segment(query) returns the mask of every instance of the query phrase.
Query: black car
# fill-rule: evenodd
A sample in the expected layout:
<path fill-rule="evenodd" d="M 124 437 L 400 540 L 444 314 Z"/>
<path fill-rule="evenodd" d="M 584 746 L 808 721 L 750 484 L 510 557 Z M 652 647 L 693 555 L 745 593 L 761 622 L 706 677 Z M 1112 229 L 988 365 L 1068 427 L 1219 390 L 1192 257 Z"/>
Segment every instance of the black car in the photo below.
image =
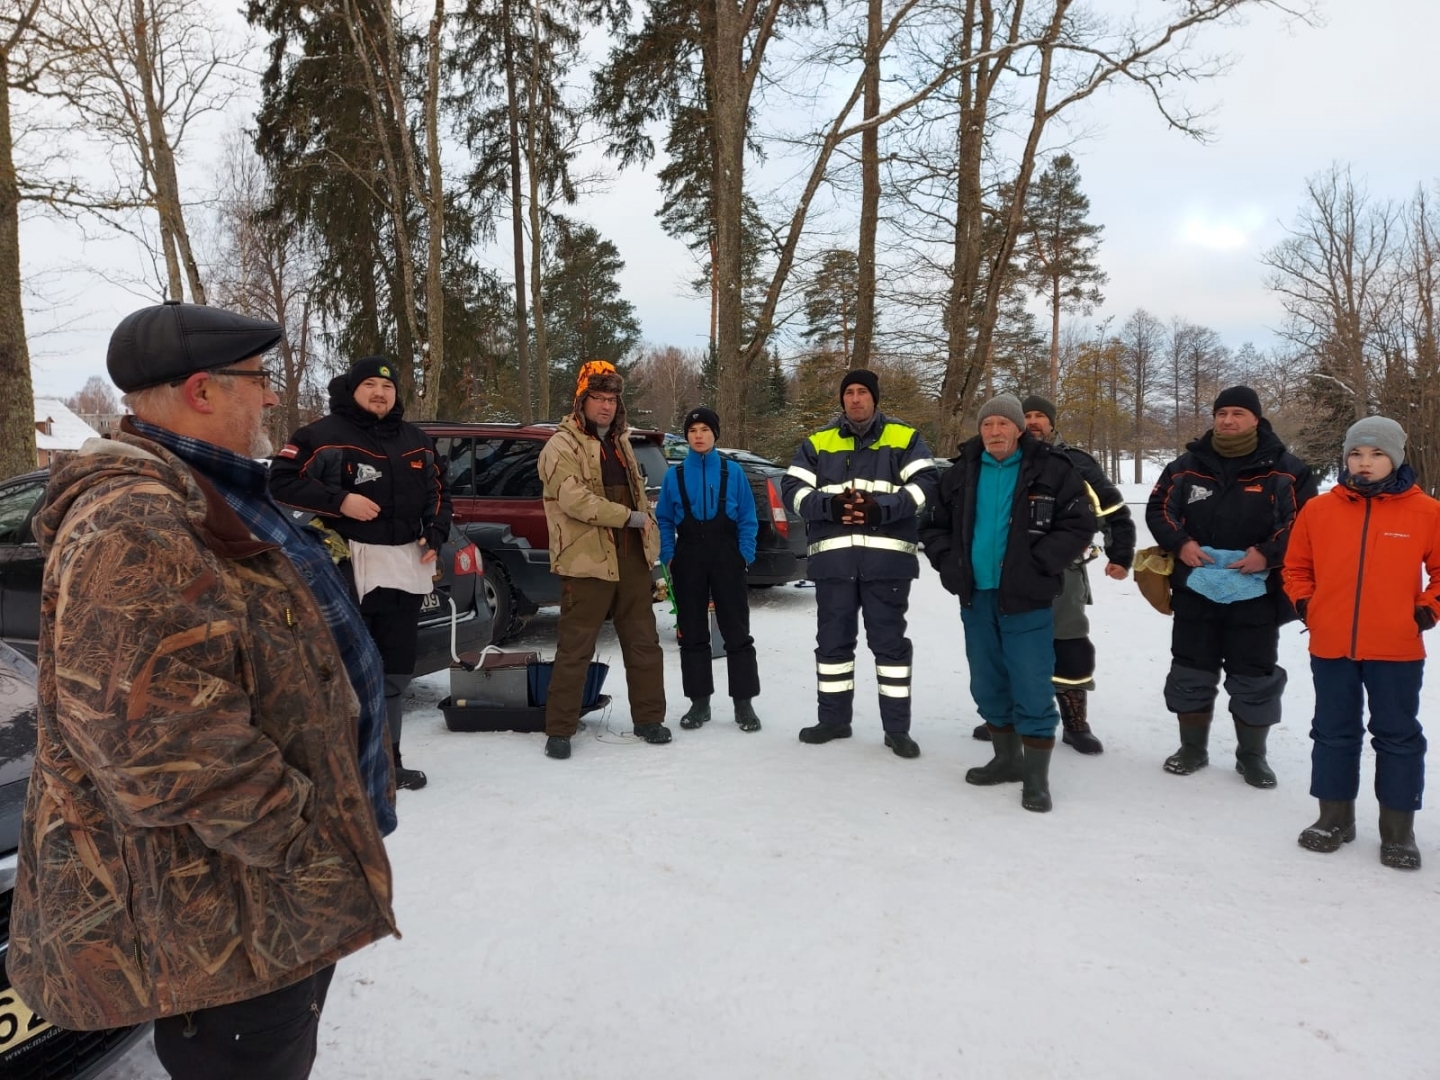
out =
<path fill-rule="evenodd" d="M 453 527 L 438 560 L 444 574 L 422 604 L 415 675 L 422 675 L 447 668 L 451 664 L 452 626 L 456 652 L 474 654 L 491 640 L 493 613 L 482 586 L 482 563 L 478 549 Z M 44 562 L 32 530 L 32 519 L 42 503 L 49 471 L 41 470 L 0 482 L 0 638 L 34 660 L 39 633 L 40 588 Z M 451 600 L 455 608 L 452 621 Z"/>
<path fill-rule="evenodd" d="M 21 816 L 35 749 L 37 733 L 35 668 L 28 658 L 0 642 L 0 1075 L 9 1080 L 89 1080 L 109 1068 L 149 1031 L 150 1024 L 101 1031 L 77 1032 L 55 1027 L 33 1012 L 14 992 L 3 966 L 8 950 L 11 904 L 15 880 Z"/>
<path fill-rule="evenodd" d="M 719 454 L 737 462 L 748 479 L 754 496 L 758 523 L 756 556 L 747 573 L 747 584 L 764 588 L 805 578 L 807 545 L 804 519 L 788 513 L 781 498 L 781 483 L 786 470 L 777 463 L 746 450 L 731 448 L 719 448 Z M 673 463 L 682 462 L 689 448 L 684 441 L 667 435 L 664 450 L 667 459 Z"/>

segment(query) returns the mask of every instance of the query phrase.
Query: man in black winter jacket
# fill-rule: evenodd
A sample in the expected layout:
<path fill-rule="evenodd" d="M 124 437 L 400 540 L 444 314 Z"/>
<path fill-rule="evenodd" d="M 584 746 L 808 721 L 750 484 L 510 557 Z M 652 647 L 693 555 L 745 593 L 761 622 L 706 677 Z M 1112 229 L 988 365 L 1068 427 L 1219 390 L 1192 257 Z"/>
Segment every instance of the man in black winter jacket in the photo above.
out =
<path fill-rule="evenodd" d="M 946 589 L 959 597 L 970 673 L 970 690 L 994 744 L 994 757 L 987 765 L 969 770 L 965 780 L 978 786 L 1023 781 L 1022 806 L 1041 813 L 1053 807 L 1047 777 L 1058 717 L 1051 681 L 1055 663 L 1052 605 L 1062 589 L 1065 570 L 1084 550 L 1098 527 L 1080 474 L 1065 456 L 1026 433 L 1019 400 L 1004 393 L 980 408 L 980 435 L 963 444 L 953 466 L 942 476 L 939 497 L 932 518 L 920 534 L 925 551 Z"/>
<path fill-rule="evenodd" d="M 1273 788 L 1277 781 L 1265 758 L 1269 727 L 1279 722 L 1286 672 L 1277 662 L 1279 624 L 1294 616 L 1281 589 L 1280 572 L 1291 528 L 1299 509 L 1317 490 L 1309 468 L 1287 450 L 1263 417 L 1258 394 L 1246 385 L 1224 389 L 1215 400 L 1213 429 L 1189 444 L 1187 452 L 1168 465 L 1150 495 L 1145 519 L 1158 545 L 1177 556 L 1172 579 L 1172 663 L 1165 685 L 1166 706 L 1179 717 L 1181 748 L 1164 762 L 1166 771 L 1185 776 L 1208 764 L 1208 739 L 1222 666 L 1237 738 L 1236 768 L 1253 787 Z M 1256 574 L 1267 575 L 1263 584 L 1253 579 Z M 1203 577 L 1191 579 L 1203 567 Z"/>
<path fill-rule="evenodd" d="M 398 788 L 417 789 L 426 785 L 425 773 L 401 766 L 402 695 L 415 670 L 420 605 L 432 589 L 437 556 L 450 530 L 451 506 L 448 487 L 431 439 L 419 428 L 403 421 L 403 407 L 397 396 L 395 367 L 384 357 L 366 357 L 329 383 L 330 415 L 295 432 L 276 457 L 270 471 L 270 491 L 277 501 L 315 514 L 348 544 L 348 566 L 362 617 L 384 661 L 387 716 Z"/>

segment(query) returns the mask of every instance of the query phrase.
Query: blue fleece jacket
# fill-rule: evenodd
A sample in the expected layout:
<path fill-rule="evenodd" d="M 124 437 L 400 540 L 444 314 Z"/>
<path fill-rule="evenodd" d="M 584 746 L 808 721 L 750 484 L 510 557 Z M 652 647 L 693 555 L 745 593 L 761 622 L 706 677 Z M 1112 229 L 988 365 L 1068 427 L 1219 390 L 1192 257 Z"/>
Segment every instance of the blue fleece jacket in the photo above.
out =
<path fill-rule="evenodd" d="M 979 473 L 976 489 L 975 522 L 971 550 L 975 590 L 999 589 L 1002 563 L 1006 551 L 1010 520 L 1020 470 L 1021 452 L 1018 448 L 1003 461 L 998 461 L 988 452 L 981 452 Z"/>
<path fill-rule="evenodd" d="M 692 510 L 697 520 L 710 520 L 717 515 L 721 466 L 729 470 L 724 515 L 736 522 L 740 551 L 747 566 L 755 559 L 758 524 L 753 493 L 741 466 L 714 450 L 702 455 L 691 448 L 684 461 L 685 481 Z M 678 468 L 672 466 L 664 477 L 656 510 L 661 542 L 660 556 L 662 563 L 668 564 L 673 557 L 678 527 L 686 515 L 679 491 Z"/>

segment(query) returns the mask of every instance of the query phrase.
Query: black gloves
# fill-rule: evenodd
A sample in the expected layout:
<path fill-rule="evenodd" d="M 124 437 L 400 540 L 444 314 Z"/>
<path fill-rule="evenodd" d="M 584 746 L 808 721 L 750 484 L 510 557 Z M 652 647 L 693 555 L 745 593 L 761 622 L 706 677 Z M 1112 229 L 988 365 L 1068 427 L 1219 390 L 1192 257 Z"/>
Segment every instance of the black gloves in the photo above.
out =
<path fill-rule="evenodd" d="M 834 520 L 849 525 L 878 525 L 881 520 L 881 506 L 865 492 L 851 489 L 831 497 L 831 513 Z M 862 521 L 846 521 L 846 517 L 857 515 L 863 517 Z"/>
<path fill-rule="evenodd" d="M 831 499 L 831 516 L 834 521 L 843 523 L 847 512 L 847 505 L 852 497 L 851 493 L 847 491 L 833 495 Z"/>
<path fill-rule="evenodd" d="M 881 517 L 881 507 L 870 495 L 862 491 L 857 491 L 853 501 L 854 511 L 863 514 L 864 524 L 872 526 L 880 523 Z"/>
<path fill-rule="evenodd" d="M 1295 602 L 1294 606 L 1297 614 L 1302 623 L 1306 623 L 1306 614 L 1310 598 L 1306 597 Z"/>
<path fill-rule="evenodd" d="M 442 529 L 437 526 L 430 526 L 425 529 L 426 546 L 438 554 L 448 538 L 448 529 Z"/>
<path fill-rule="evenodd" d="M 1435 613 L 1429 607 L 1417 606 L 1414 610 L 1414 619 L 1421 632 L 1427 631 L 1435 626 L 1437 621 Z"/>

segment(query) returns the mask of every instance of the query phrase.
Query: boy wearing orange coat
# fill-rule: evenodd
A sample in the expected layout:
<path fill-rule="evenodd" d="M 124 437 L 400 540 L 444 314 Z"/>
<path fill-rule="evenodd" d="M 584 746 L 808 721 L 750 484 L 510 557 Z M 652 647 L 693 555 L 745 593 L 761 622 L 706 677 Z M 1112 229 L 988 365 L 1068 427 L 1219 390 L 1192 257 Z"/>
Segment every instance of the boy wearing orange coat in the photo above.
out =
<path fill-rule="evenodd" d="M 1355 814 L 1364 732 L 1363 692 L 1370 707 L 1369 729 L 1376 753 L 1375 790 L 1380 809 L 1381 862 L 1397 869 L 1419 869 L 1421 859 L 1413 834 L 1414 813 L 1422 804 L 1426 742 L 1417 714 L 1426 652 L 1420 636 L 1440 618 L 1440 503 L 1416 487 L 1414 470 L 1404 464 L 1405 433 L 1396 421 L 1374 415 L 1352 425 L 1344 438 L 1345 465 L 1335 489 L 1306 503 L 1295 521 L 1283 568 L 1284 588 L 1307 626 L 1316 701 L 1312 731 L 1312 795 L 1319 799 L 1320 818 L 1300 834 L 1299 843 L 1311 851 L 1332 852 L 1356 837 Z"/>

